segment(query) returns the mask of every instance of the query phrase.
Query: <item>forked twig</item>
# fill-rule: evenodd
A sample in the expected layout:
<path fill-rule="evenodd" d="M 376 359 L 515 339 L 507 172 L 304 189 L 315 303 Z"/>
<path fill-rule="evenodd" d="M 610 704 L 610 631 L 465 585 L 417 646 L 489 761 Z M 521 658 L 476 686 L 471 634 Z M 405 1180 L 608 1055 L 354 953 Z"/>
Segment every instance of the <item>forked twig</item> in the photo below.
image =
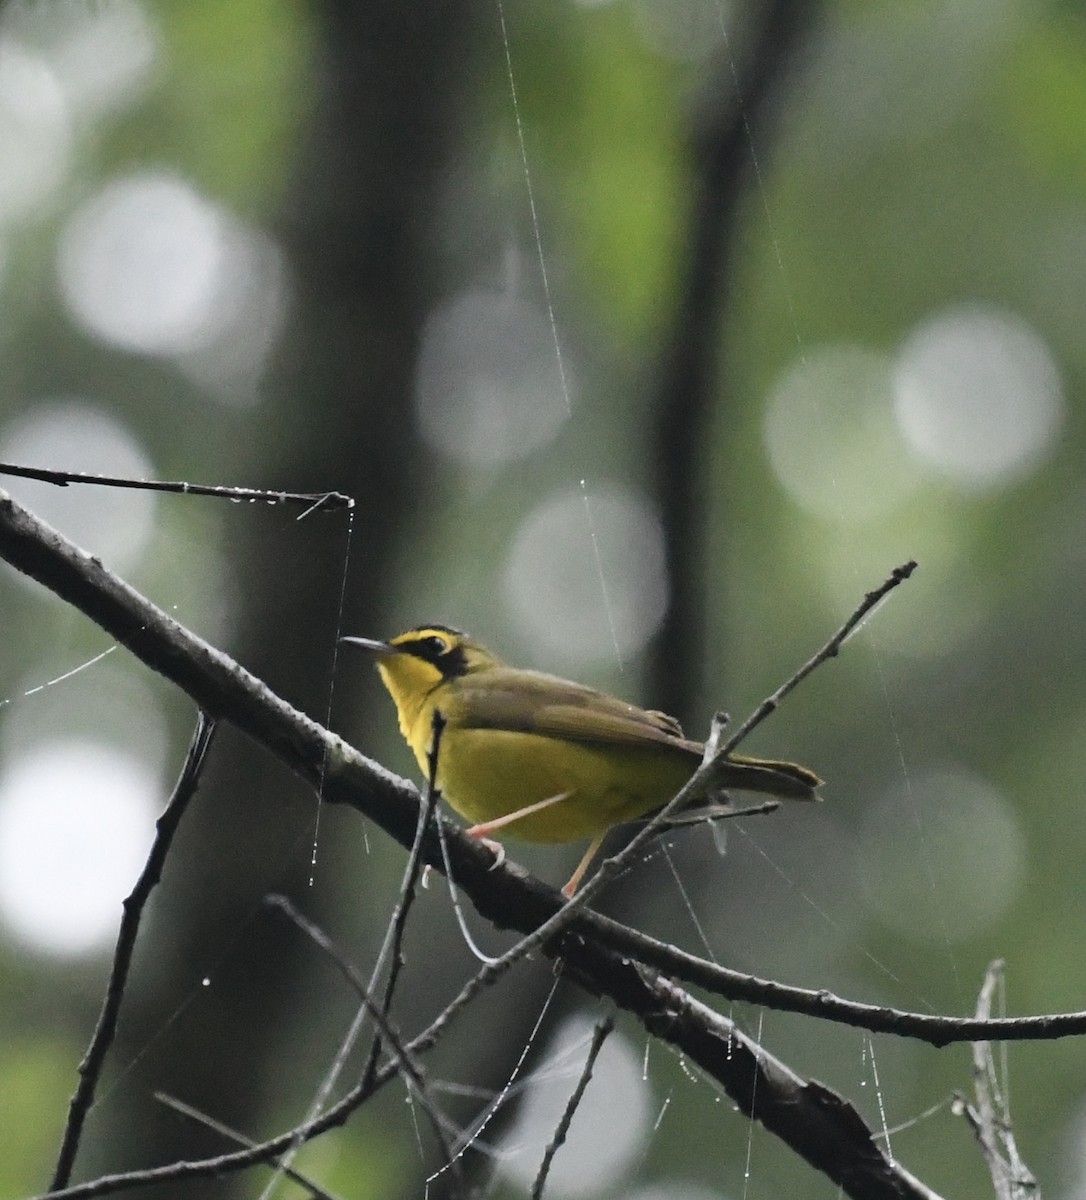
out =
<path fill-rule="evenodd" d="M 321 928 L 304 916 L 286 896 L 272 895 L 267 898 L 267 903 L 280 911 L 327 955 L 356 992 L 376 1025 L 381 1039 L 390 1050 L 396 1069 L 417 1097 L 430 1122 L 445 1160 L 445 1168 L 451 1169 L 459 1187 L 463 1185 L 459 1164 L 445 1133 L 446 1119 L 430 1094 L 426 1078 L 411 1045 L 406 1045 L 380 1005 L 373 1000 L 361 975 Z M 351 1093 L 365 1099 L 374 1091 L 373 1073 L 367 1071 L 367 1077 Z"/>
<path fill-rule="evenodd" d="M 975 1105 L 969 1105 L 962 1096 L 956 1099 L 955 1110 L 965 1116 L 977 1139 L 990 1174 L 997 1200 L 1040 1200 L 1040 1191 L 1036 1179 L 1021 1158 L 1017 1148 L 1006 1100 L 999 1087 L 990 1042 L 977 1040 L 972 1047 Z M 978 998 L 975 1016 L 980 1020 L 990 1020 L 993 995 L 1003 980 L 1004 963 L 997 959 L 989 965 Z"/>
<path fill-rule="evenodd" d="M 253 1147 L 210 1157 L 194 1162 L 181 1162 L 109 1175 L 34 1197 L 30 1200 L 81 1200 L 161 1182 L 214 1177 L 273 1160 L 279 1155 L 344 1123 L 373 1094 L 400 1074 L 399 1062 L 395 1060 L 378 1069 L 369 1088 L 358 1085 L 327 1109 L 290 1130 Z M 485 964 L 463 987 L 458 994 L 426 1028 L 403 1046 L 405 1061 L 409 1061 L 431 1049 L 456 1017 L 483 988 L 494 983 L 512 963 L 506 961 Z M 289 915 L 292 907 L 270 896 L 268 901 Z M 377 1022 L 376 1005 L 369 1009 Z"/>
<path fill-rule="evenodd" d="M 197 789 L 204 762 L 216 728 L 215 722 L 201 710 L 198 714 L 195 729 L 178 779 L 168 803 L 156 823 L 156 834 L 144 867 L 132 891 L 124 901 L 111 970 L 99 1018 L 86 1053 L 78 1068 L 79 1082 L 70 1102 L 68 1116 L 50 1188 L 52 1192 L 66 1186 L 71 1176 L 87 1114 L 93 1102 L 105 1057 L 114 1038 L 142 914 L 151 892 L 159 881 L 167 854 L 186 807 Z"/>

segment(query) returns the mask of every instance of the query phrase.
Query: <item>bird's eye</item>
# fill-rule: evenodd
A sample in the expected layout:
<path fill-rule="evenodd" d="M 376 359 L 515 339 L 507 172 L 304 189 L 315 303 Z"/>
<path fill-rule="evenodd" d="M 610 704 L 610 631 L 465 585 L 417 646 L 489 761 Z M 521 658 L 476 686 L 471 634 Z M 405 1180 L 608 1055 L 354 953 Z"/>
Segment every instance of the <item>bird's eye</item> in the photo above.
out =
<path fill-rule="evenodd" d="M 437 635 L 433 635 L 422 639 L 421 646 L 429 656 L 431 655 L 436 658 L 441 656 L 448 652 L 449 646 L 445 639 Z"/>

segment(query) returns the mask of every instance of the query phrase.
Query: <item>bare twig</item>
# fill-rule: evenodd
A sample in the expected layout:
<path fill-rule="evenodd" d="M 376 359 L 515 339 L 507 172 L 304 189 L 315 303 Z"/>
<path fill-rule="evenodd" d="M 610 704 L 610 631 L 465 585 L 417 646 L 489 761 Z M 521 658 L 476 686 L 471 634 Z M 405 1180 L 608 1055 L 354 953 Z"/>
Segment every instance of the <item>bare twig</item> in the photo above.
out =
<path fill-rule="evenodd" d="M 321 928 L 304 916 L 284 895 L 269 896 L 267 902 L 282 912 L 333 961 L 357 993 L 378 1029 L 382 1040 L 388 1045 L 398 1070 L 418 1099 L 430 1122 L 443 1155 L 445 1166 L 452 1169 L 458 1188 L 462 1189 L 463 1181 L 457 1159 L 445 1134 L 446 1119 L 431 1096 L 424 1073 L 413 1050 L 406 1045 L 380 1005 L 374 1002 L 361 975 Z M 373 1092 L 373 1073 L 367 1069 L 362 1083 L 354 1090 L 365 1099 Z"/>
<path fill-rule="evenodd" d="M 972 1047 L 975 1106 L 959 1098 L 955 1106 L 966 1118 L 976 1137 L 989 1170 L 997 1200 L 1040 1200 L 1040 1189 L 1034 1176 L 1020 1157 L 1015 1140 L 1006 1098 L 999 1086 L 991 1044 L 986 1041 L 975 1041 Z M 1004 963 L 997 959 L 989 965 L 978 998 L 976 1013 L 978 1020 L 987 1021 L 991 1014 L 993 994 L 1003 981 Z"/>
<path fill-rule="evenodd" d="M 726 805 L 716 805 L 690 811 L 664 821 L 657 829 L 658 835 L 693 826 L 716 823 L 721 821 L 738 818 L 765 815 L 777 811 L 781 806 L 781 801 L 769 800 L 754 805 L 736 809 Z"/>
<path fill-rule="evenodd" d="M 68 1116 L 51 1184 L 51 1191 L 63 1188 L 70 1179 L 86 1118 L 92 1104 L 106 1055 L 114 1037 L 143 910 L 152 890 L 159 881 L 164 863 L 174 836 L 187 806 L 198 786 L 204 762 L 216 728 L 214 721 L 200 710 L 182 769 L 169 801 L 156 823 L 156 834 L 144 867 L 130 895 L 125 899 L 111 970 L 99 1019 L 86 1053 L 78 1068 L 79 1082 L 70 1102 Z"/>
<path fill-rule="evenodd" d="M 44 469 L 13 464 L 0 463 L 0 475 L 17 476 L 64 487 L 74 484 L 84 484 L 179 494 L 218 497 L 232 500 L 281 504 L 307 505 L 304 516 L 319 509 L 326 510 L 352 508 L 355 502 L 352 498 L 337 492 L 299 493 L 218 485 L 202 485 L 179 481 L 152 481 L 77 472 Z"/>
<path fill-rule="evenodd" d="M 592 1075 L 595 1064 L 604 1042 L 614 1028 L 614 1018 L 609 1016 L 602 1019 L 596 1024 L 586 1060 L 580 1076 L 560 1119 L 553 1138 L 547 1146 L 531 1191 L 531 1200 L 541 1200 L 554 1156 L 564 1143 L 579 1105 Z"/>
<path fill-rule="evenodd" d="M 436 782 L 441 740 L 447 722 L 440 711 L 435 708 L 432 719 L 432 736 L 428 759 L 427 785 L 419 817 L 416 836 L 411 848 L 403 883 L 391 921 L 389 974 L 380 1008 L 385 1018 L 389 1016 L 399 974 L 403 965 L 402 942 L 407 920 L 415 898 L 422 865 L 422 851 L 424 839 L 431 825 L 436 808 L 438 796 Z M 381 1050 L 381 1036 L 379 1030 L 375 1035 L 362 1077 L 364 1084 L 371 1083 Z"/>
<path fill-rule="evenodd" d="M 762 702 L 758 707 L 723 744 L 721 755 L 726 754 L 735 748 L 779 706 L 780 702 L 820 665 L 838 654 L 841 647 L 867 616 L 897 587 L 911 576 L 918 565 L 914 559 L 894 569 L 882 585 L 867 594 L 854 612 L 818 652 L 814 655 L 779 688 Z"/>
<path fill-rule="evenodd" d="M 322 1113 L 289 1131 L 249 1148 L 192 1162 L 180 1162 L 157 1167 L 106 1176 L 36 1197 L 30 1200 L 80 1200 L 165 1182 L 216 1177 L 277 1159 L 278 1155 L 343 1124 L 372 1094 L 398 1075 L 398 1064 L 389 1064 L 377 1072 L 368 1090 L 359 1085 Z M 490 967 L 484 967 L 463 987 L 458 995 L 428 1027 L 403 1047 L 405 1061 L 415 1058 L 433 1047 L 454 1018 L 492 977 Z"/>
<path fill-rule="evenodd" d="M 698 987 L 730 1001 L 742 1001 L 778 1011 L 792 1012 L 856 1028 L 922 1041 L 937 1048 L 980 1039 L 996 1042 L 1053 1040 L 1086 1034 L 1086 1011 L 1005 1018 L 964 1018 L 896 1009 L 889 1006 L 867 1004 L 843 998 L 825 989 L 805 989 L 729 969 L 593 912 L 574 928 L 583 937 L 591 930 L 600 943 L 658 970 L 672 978 Z"/>
<path fill-rule="evenodd" d="M 165 1106 L 223 1137 L 240 1145 L 251 1148 L 257 1144 L 253 1140 L 222 1122 L 174 1097 L 161 1092 L 154 1092 L 154 1099 Z M 318 1200 L 338 1200 L 336 1195 L 328 1191 L 307 1176 L 288 1166 L 282 1166 L 283 1173 L 308 1191 Z M 274 1159 L 273 1165 L 280 1166 Z"/>

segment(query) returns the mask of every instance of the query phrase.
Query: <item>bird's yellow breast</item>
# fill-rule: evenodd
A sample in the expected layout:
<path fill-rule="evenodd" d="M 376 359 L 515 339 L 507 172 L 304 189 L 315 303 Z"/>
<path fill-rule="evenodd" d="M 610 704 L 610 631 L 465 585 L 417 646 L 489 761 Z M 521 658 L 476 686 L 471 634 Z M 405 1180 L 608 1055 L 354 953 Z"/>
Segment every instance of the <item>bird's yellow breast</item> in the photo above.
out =
<path fill-rule="evenodd" d="M 681 788 L 699 764 L 697 758 L 666 745 L 606 747 L 519 730 L 467 728 L 457 723 L 456 697 L 440 687 L 418 709 L 405 734 L 424 775 L 432 737 L 432 713 L 437 706 L 447 721 L 440 743 L 437 784 L 449 804 L 472 824 L 485 823 L 552 797 L 567 794 L 564 800 L 513 822 L 503 832 L 503 836 L 536 843 L 562 843 L 595 836 L 616 824 L 633 820 L 663 805 Z"/>

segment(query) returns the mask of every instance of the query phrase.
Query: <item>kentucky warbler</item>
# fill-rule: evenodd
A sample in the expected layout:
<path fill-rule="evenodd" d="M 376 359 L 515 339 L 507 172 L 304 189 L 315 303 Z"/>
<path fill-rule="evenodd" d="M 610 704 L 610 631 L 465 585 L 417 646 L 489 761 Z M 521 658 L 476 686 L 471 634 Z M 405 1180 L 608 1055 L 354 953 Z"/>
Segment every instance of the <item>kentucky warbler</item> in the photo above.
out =
<path fill-rule="evenodd" d="M 516 839 L 537 843 L 562 843 L 590 837 L 590 847 L 563 892 L 572 896 L 607 832 L 615 825 L 643 817 L 669 802 L 700 765 L 704 746 L 685 738 L 675 718 L 645 710 L 590 688 L 544 673 L 507 666 L 477 641 L 455 629 L 436 624 L 414 628 L 386 642 L 353 637 L 340 639 L 376 653 L 379 673 L 396 706 L 401 731 L 425 775 L 435 708 L 447 721 L 440 744 L 436 784 L 451 806 L 472 824 L 468 835 L 481 838 L 502 828 Z M 803 801 L 817 799 L 818 776 L 794 763 L 732 755 L 725 766 L 720 785 Z"/>

